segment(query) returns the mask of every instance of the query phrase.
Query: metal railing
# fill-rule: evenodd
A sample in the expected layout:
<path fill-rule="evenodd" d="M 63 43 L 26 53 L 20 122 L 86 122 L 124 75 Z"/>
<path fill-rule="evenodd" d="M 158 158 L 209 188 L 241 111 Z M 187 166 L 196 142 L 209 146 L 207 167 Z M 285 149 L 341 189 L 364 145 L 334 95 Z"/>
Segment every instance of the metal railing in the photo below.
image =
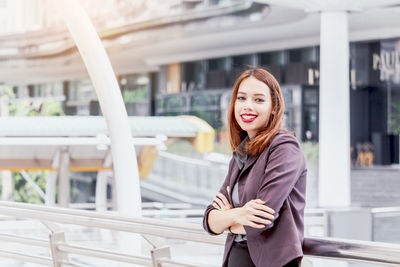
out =
<path fill-rule="evenodd" d="M 154 237 L 191 241 L 222 246 L 225 241 L 225 235 L 213 236 L 206 233 L 200 225 L 169 221 L 146 218 L 125 217 L 112 214 L 52 207 L 21 203 L 0 201 L 0 214 L 9 216 L 36 220 L 40 220 L 50 231 L 49 240 L 8 234 L 0 234 L 0 240 L 38 247 L 48 247 L 51 252 L 51 257 L 47 257 L 6 250 L 0 250 L 0 257 L 4 257 L 18 260 L 52 266 L 83 266 L 68 259 L 70 254 L 95 257 L 101 259 L 137 264 L 145 266 L 209 266 L 205 263 L 198 265 L 171 259 L 169 248 L 165 242 L 154 241 Z M 379 264 L 387 266 L 400 266 L 400 245 L 372 242 L 325 238 L 306 238 L 304 244 L 304 252 L 306 256 L 335 260 L 339 260 L 351 262 L 361 262 Z M 141 234 L 152 246 L 151 253 L 152 257 L 137 256 L 106 249 L 92 248 L 67 242 L 65 238 L 65 234 L 58 225 L 58 223 L 106 229 Z"/>
<path fill-rule="evenodd" d="M 371 240 L 374 241 L 378 240 L 380 241 L 384 240 L 386 242 L 400 242 L 400 230 L 398 226 L 400 223 L 400 207 L 382 207 L 378 208 L 371 208 L 372 227 Z"/>

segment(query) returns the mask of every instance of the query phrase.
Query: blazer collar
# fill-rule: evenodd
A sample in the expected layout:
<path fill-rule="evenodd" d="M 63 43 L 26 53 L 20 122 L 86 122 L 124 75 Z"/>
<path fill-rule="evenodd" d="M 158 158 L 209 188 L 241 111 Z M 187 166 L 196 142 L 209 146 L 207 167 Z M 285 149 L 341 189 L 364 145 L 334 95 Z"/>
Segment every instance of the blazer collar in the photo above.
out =
<path fill-rule="evenodd" d="M 241 169 L 241 173 L 244 173 L 246 170 L 247 169 L 253 165 L 258 158 L 258 156 L 254 156 L 248 155 L 248 158 L 242 170 Z"/>
<path fill-rule="evenodd" d="M 233 187 L 233 186 L 237 181 L 242 174 L 243 173 L 255 163 L 258 158 L 258 156 L 253 156 L 249 155 L 247 160 L 242 170 L 240 170 L 236 162 L 234 162 L 231 175 L 232 178 L 229 185 L 231 190 Z"/>

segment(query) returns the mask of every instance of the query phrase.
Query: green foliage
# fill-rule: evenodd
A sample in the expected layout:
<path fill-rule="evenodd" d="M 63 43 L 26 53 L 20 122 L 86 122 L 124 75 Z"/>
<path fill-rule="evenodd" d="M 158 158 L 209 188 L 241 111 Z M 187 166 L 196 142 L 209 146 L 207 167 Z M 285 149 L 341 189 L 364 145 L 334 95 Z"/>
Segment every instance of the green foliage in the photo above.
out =
<path fill-rule="evenodd" d="M 44 201 L 41 197 L 23 177 L 20 173 L 12 173 L 12 177 L 14 184 L 14 188 L 13 192 L 14 200 L 18 202 L 23 202 L 27 203 L 40 204 L 44 203 Z M 43 192 L 45 192 L 46 182 L 48 175 L 48 171 L 30 171 L 32 172 L 27 172 L 33 181 L 40 187 Z"/>
<path fill-rule="evenodd" d="M 14 98 L 15 96 L 14 91 L 13 93 L 13 88 L 11 86 L 5 85 L 0 85 L 0 96 L 5 95 L 9 97 L 10 98 Z"/>
<path fill-rule="evenodd" d="M 400 104 L 393 103 L 392 105 L 394 113 L 393 111 L 391 121 L 392 126 L 392 130 L 394 134 L 400 134 Z"/>
<path fill-rule="evenodd" d="M 148 91 L 147 87 L 143 87 L 145 88 L 142 88 L 134 90 L 126 90 L 128 89 L 123 90 L 122 95 L 123 93 L 123 99 L 125 103 L 132 103 L 144 101 L 148 99 Z"/>
<path fill-rule="evenodd" d="M 24 101 L 16 103 L 10 104 L 10 116 L 59 116 L 64 115 L 62 108 L 61 102 L 57 102 L 53 100 L 49 99 L 41 103 L 40 102 L 36 103 L 29 101 Z"/>

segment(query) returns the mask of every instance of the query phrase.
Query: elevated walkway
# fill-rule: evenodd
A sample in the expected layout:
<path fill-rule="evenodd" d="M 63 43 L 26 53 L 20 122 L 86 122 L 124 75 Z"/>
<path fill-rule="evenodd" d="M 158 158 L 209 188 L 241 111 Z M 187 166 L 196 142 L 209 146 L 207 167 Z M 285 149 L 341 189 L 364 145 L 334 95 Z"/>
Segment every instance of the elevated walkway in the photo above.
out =
<path fill-rule="evenodd" d="M 87 116 L 62 116 L 60 117 L 14 117 L 0 118 L 0 148 L 0 170 L 38 170 L 42 169 L 53 170 L 57 169 L 53 162 L 60 150 L 67 150 L 70 158 L 69 169 L 73 171 L 88 171 L 111 170 L 111 164 L 104 166 L 105 161 L 110 152 L 110 142 L 104 117 Z M 148 147 L 162 148 L 167 138 L 184 138 L 190 140 L 199 151 L 203 152 L 212 151 L 214 140 L 214 131 L 207 123 L 193 116 L 173 117 L 129 117 L 134 144 L 139 160 L 141 177 L 147 176 L 157 155 L 157 151 Z"/>

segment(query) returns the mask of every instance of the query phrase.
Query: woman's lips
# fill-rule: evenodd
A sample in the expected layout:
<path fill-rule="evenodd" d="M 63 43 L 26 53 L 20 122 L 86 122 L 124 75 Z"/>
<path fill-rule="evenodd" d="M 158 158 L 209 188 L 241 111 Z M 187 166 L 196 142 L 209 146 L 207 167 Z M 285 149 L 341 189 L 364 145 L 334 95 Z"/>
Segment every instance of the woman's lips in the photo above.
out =
<path fill-rule="evenodd" d="M 245 123 L 250 123 L 254 121 L 257 117 L 257 115 L 251 114 L 242 114 L 241 116 L 240 114 L 241 120 Z"/>

